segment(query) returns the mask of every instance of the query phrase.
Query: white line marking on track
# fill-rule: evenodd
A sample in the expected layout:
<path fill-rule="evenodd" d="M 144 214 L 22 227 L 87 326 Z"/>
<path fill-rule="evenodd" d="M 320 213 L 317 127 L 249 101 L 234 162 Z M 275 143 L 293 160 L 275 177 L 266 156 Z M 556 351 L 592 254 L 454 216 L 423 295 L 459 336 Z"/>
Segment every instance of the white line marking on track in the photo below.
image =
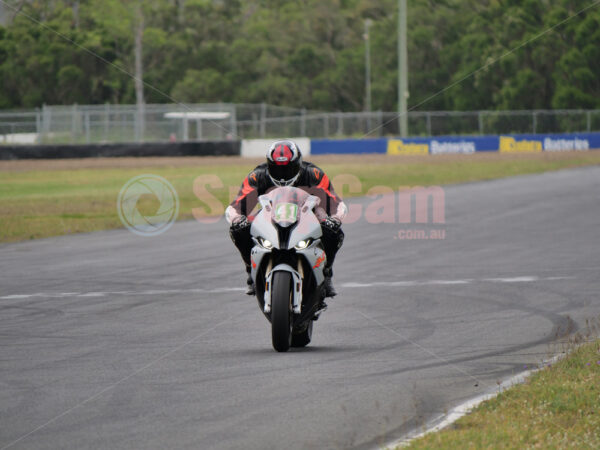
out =
<path fill-rule="evenodd" d="M 76 297 L 87 298 L 117 296 L 148 296 L 182 294 L 214 294 L 236 292 L 244 291 L 246 289 L 239 287 L 221 287 L 223 288 L 205 289 L 198 288 L 184 289 L 173 289 L 133 291 L 116 291 L 100 292 L 94 291 L 81 293 L 77 292 L 55 293 L 13 294 L 10 295 L 0 296 L 0 300 L 12 300 L 33 298 L 37 297 L 48 298 L 57 298 Z M 574 279 L 577 277 L 566 276 L 540 277 L 536 276 L 521 276 L 517 277 L 501 278 L 468 279 L 446 280 L 413 280 L 365 283 L 363 282 L 350 282 L 341 284 L 342 288 L 398 287 L 433 286 L 440 285 L 444 286 L 461 285 L 466 285 L 481 282 L 504 283 L 523 283 L 541 281 L 556 281 Z"/>
<path fill-rule="evenodd" d="M 362 283 L 355 283 L 352 282 L 348 283 L 344 283 L 342 286 L 342 287 L 351 288 L 370 287 L 376 285 L 373 283 L 366 283 L 368 284 Z"/>
<path fill-rule="evenodd" d="M 1 296 L 0 300 L 10 300 L 34 298 L 38 297 L 45 298 L 61 298 L 72 297 L 91 298 L 98 297 L 121 296 L 150 296 L 161 295 L 184 294 L 205 294 L 224 293 L 245 291 L 245 288 L 231 287 L 226 288 L 206 289 L 182 289 L 160 290 L 130 291 L 87 292 L 85 293 L 75 293 L 71 292 L 63 293 L 44 293 L 22 294 L 17 294 Z"/>
<path fill-rule="evenodd" d="M 574 279 L 577 277 L 567 276 L 544 277 L 530 276 L 518 276 L 520 277 L 500 278 L 468 279 L 448 280 L 431 280 L 419 281 L 415 280 L 409 281 L 399 281 L 381 282 L 363 283 L 353 282 L 340 284 L 342 288 L 361 288 L 382 286 L 383 287 L 410 287 L 417 286 L 440 285 L 465 285 L 480 282 L 507 283 L 521 283 L 541 281 L 553 281 Z"/>
<path fill-rule="evenodd" d="M 465 284 L 469 284 L 474 280 L 430 280 L 432 281 L 425 282 L 422 284 L 433 285 L 456 285 Z"/>
<path fill-rule="evenodd" d="M 541 280 L 539 279 L 541 278 L 534 276 L 520 276 L 522 277 L 504 278 L 495 278 L 485 279 L 484 281 L 498 282 L 509 283 L 532 282 Z"/>

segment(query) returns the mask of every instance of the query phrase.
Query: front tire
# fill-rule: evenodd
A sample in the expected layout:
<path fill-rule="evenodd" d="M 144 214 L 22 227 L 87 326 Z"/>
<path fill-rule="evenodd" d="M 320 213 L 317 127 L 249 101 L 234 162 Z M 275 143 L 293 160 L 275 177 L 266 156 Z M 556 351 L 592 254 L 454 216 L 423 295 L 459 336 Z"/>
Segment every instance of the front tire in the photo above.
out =
<path fill-rule="evenodd" d="M 292 341 L 292 325 L 291 310 L 292 288 L 293 284 L 291 274 L 285 271 L 279 271 L 274 273 L 272 278 L 271 301 L 272 344 L 274 349 L 279 352 L 286 352 L 290 348 Z"/>

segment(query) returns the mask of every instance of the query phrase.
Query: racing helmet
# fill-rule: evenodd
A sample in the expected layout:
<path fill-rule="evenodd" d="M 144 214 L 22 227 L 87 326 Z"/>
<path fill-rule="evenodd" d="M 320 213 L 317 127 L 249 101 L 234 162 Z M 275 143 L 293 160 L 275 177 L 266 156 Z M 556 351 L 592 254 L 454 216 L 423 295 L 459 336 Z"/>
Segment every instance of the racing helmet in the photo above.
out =
<path fill-rule="evenodd" d="M 287 140 L 273 142 L 267 154 L 267 166 L 268 174 L 272 181 L 277 186 L 288 186 L 293 184 L 297 179 L 300 173 L 302 160 L 302 155 L 299 148 L 293 141 Z"/>

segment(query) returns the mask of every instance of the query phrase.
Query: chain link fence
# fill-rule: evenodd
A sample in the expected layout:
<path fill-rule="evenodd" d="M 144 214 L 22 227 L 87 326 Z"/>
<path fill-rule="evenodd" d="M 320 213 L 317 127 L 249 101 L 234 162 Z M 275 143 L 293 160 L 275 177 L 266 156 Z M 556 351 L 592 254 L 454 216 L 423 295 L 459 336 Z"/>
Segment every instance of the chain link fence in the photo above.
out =
<path fill-rule="evenodd" d="M 137 142 L 181 142 L 203 140 L 221 140 L 251 138 L 307 137 L 314 138 L 347 138 L 399 136 L 398 114 L 391 112 L 321 112 L 259 104 L 231 104 L 219 103 L 190 105 L 95 105 L 45 106 L 39 109 L 0 112 L 0 144 L 91 144 Z M 600 131 L 600 110 L 537 110 L 533 111 L 454 111 L 408 112 L 409 136 L 484 135 L 523 133 L 566 133 Z"/>

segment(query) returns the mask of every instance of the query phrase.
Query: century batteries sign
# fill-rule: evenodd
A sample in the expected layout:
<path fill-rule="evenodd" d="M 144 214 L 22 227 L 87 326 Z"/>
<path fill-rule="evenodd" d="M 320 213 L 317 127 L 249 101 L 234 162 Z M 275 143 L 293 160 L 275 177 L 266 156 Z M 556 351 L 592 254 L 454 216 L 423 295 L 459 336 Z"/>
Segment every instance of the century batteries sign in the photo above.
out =
<path fill-rule="evenodd" d="M 498 138 L 485 136 L 483 137 L 447 137 L 425 138 L 390 139 L 388 142 L 387 153 L 391 155 L 426 155 L 430 154 L 434 155 L 441 154 L 471 154 L 477 151 L 494 151 L 498 149 Z"/>

